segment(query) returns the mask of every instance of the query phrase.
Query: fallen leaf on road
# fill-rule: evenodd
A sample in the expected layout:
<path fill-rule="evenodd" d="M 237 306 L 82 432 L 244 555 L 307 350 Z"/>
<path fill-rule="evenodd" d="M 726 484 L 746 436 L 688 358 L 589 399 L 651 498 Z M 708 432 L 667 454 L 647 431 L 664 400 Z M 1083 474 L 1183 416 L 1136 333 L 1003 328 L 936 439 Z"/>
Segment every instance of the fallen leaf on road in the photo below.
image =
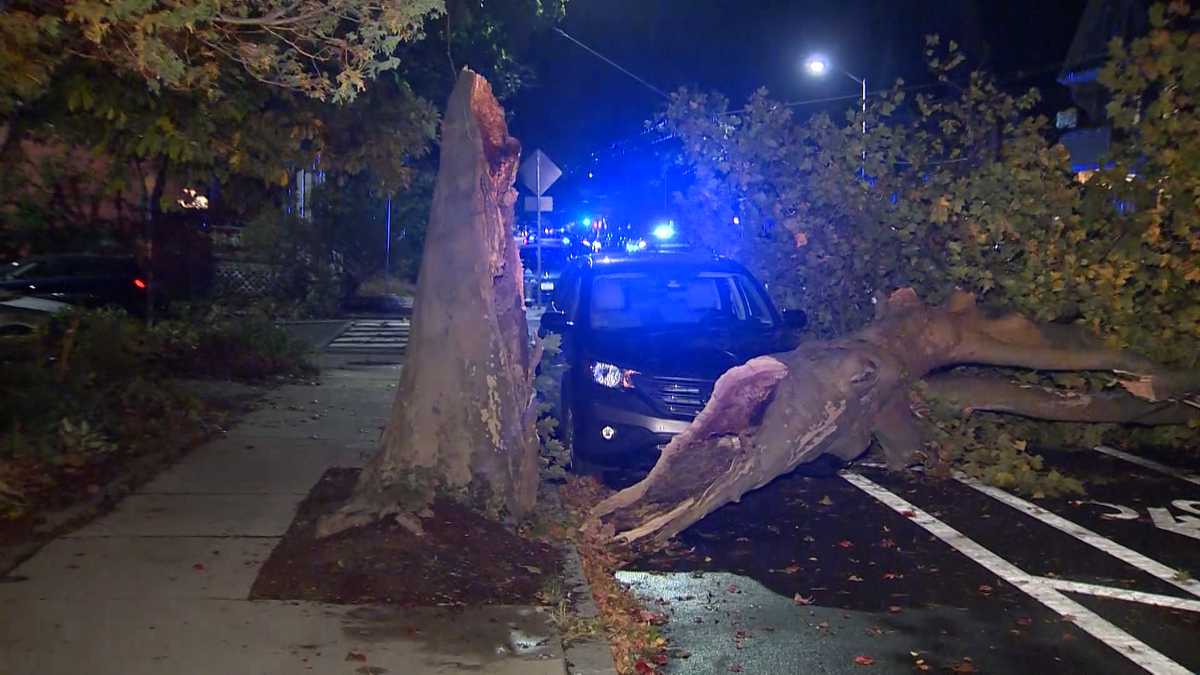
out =
<path fill-rule="evenodd" d="M 960 662 L 951 667 L 951 671 L 955 673 L 973 673 L 977 671 L 970 658 L 964 657 Z"/>
<path fill-rule="evenodd" d="M 905 510 L 900 512 L 900 516 L 901 515 L 907 518 L 916 518 L 916 513 L 911 510 Z"/>
<path fill-rule="evenodd" d="M 1032 623 L 1032 619 L 1029 617 L 1018 617 L 1015 621 L 1018 625 L 1025 626 L 1030 626 Z"/>
<path fill-rule="evenodd" d="M 986 595 L 990 595 L 994 589 L 989 585 L 985 584 L 981 584 L 977 589 L 979 593 Z"/>
<path fill-rule="evenodd" d="M 205 571 L 206 567 L 203 563 L 195 563 L 192 567 L 194 570 L 199 571 Z"/>
<path fill-rule="evenodd" d="M 872 657 L 864 655 L 859 655 L 854 658 L 854 662 L 858 665 L 863 666 L 873 666 L 876 660 Z"/>
<path fill-rule="evenodd" d="M 364 654 L 351 651 L 346 654 L 345 661 L 365 662 L 367 659 L 366 655 Z"/>
<path fill-rule="evenodd" d="M 879 541 L 880 547 L 887 549 L 896 547 L 895 541 L 889 538 L 885 538 Z"/>
<path fill-rule="evenodd" d="M 888 613 L 898 613 L 902 612 L 902 606 L 892 605 L 888 607 Z"/>
<path fill-rule="evenodd" d="M 887 572 L 882 575 L 883 580 L 888 580 L 903 579 L 905 575 L 892 572 Z"/>
<path fill-rule="evenodd" d="M 728 668 L 729 672 L 738 673 L 743 672 L 743 667 L 739 664 L 735 663 Z"/>
<path fill-rule="evenodd" d="M 862 578 L 857 575 L 851 575 L 848 577 L 848 581 L 855 582 L 862 582 L 863 580 Z"/>
<path fill-rule="evenodd" d="M 793 598 L 793 602 L 798 605 L 810 605 L 815 599 L 811 596 L 805 597 L 800 595 L 799 593 L 796 593 Z"/>
<path fill-rule="evenodd" d="M 854 546 L 853 542 L 847 540 L 843 540 L 838 542 L 838 546 L 844 549 L 848 549 Z"/>
<path fill-rule="evenodd" d="M 824 495 L 818 502 L 820 504 L 825 506 L 829 506 L 833 505 L 832 499 L 828 495 Z"/>
<path fill-rule="evenodd" d="M 801 570 L 800 566 L 796 564 L 791 564 L 783 569 L 782 571 L 787 574 L 794 574 Z"/>

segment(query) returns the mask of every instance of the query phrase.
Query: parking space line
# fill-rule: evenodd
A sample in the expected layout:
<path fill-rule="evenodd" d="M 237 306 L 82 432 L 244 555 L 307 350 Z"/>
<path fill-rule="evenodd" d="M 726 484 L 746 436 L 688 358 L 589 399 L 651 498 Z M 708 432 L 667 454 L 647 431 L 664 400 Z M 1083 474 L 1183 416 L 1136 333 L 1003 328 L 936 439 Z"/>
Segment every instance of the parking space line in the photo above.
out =
<path fill-rule="evenodd" d="M 1094 447 L 1094 450 L 1103 454 L 1118 458 L 1154 471 L 1165 474 L 1196 485 L 1200 485 L 1200 476 L 1185 473 L 1167 465 L 1110 447 L 1101 445 Z"/>
<path fill-rule="evenodd" d="M 1030 575 L 945 523 L 861 475 L 847 471 L 840 474 L 843 479 L 924 529 L 967 557 L 1052 610 L 1148 672 L 1159 674 L 1183 674 L 1191 671 L 1119 628 L 1051 586 L 1046 579 Z"/>
<path fill-rule="evenodd" d="M 986 485 L 966 475 L 956 472 L 955 477 L 958 481 L 1009 506 L 1124 562 L 1134 567 L 1193 595 L 1200 597 L 1200 582 L 1193 579 L 1182 579 L 1176 570 L 1143 554 L 1128 548 L 1091 530 L 1016 496 L 994 487 Z"/>
<path fill-rule="evenodd" d="M 1168 608 L 1200 613 L 1200 600 L 1195 600 L 1133 590 L 1066 580 L 1055 578 L 1039 577 L 1040 580 L 1057 590 L 1067 592 L 1072 592 L 1128 601 Z"/>

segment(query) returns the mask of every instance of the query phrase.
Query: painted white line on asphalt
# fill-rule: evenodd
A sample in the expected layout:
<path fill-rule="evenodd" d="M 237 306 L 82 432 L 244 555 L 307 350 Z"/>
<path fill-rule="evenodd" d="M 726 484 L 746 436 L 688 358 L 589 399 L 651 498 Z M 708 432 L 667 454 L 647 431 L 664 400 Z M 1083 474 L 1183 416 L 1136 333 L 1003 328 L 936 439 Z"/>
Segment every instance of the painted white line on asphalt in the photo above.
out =
<path fill-rule="evenodd" d="M 1185 473 L 1172 467 L 1107 446 L 1096 446 L 1093 450 L 1117 458 L 1194 484 L 1200 486 L 1200 476 Z"/>
<path fill-rule="evenodd" d="M 1128 548 L 1097 533 L 1021 498 L 994 487 L 986 485 L 957 471 L 954 478 L 966 485 L 1089 545 L 1193 595 L 1200 597 L 1200 582 L 1193 579 L 1182 579 L 1176 570 L 1143 554 Z"/>
<path fill-rule="evenodd" d="M 1168 608 L 1200 613 L 1200 600 L 1195 600 L 1125 589 L 1054 578 L 1039 577 L 1039 579 L 1056 590 L 1067 592 L 1072 592 L 1128 601 Z"/>
<path fill-rule="evenodd" d="M 843 479 L 910 520 L 983 567 L 1070 621 L 1083 630 L 1148 672 L 1158 674 L 1185 674 L 1191 671 L 1137 639 L 1049 585 L 1044 579 L 1030 575 L 943 522 L 861 475 L 850 472 L 842 472 Z"/>

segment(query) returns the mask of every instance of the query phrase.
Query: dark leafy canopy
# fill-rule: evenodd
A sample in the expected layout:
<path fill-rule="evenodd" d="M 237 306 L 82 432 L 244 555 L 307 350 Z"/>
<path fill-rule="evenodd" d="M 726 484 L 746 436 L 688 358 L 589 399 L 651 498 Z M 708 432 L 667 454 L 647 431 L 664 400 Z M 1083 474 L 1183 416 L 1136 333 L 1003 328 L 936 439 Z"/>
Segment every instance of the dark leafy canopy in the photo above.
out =
<path fill-rule="evenodd" d="M 780 302 L 805 309 L 818 336 L 842 335 L 869 322 L 879 297 L 906 285 L 931 302 L 941 302 L 957 288 L 976 293 L 984 304 L 1014 309 L 1039 320 L 1081 324 L 1104 336 L 1109 346 L 1132 349 L 1171 366 L 1193 369 L 1200 365 L 1200 113 L 1200 38 L 1187 2 L 1155 7 L 1150 34 L 1127 45 L 1115 43 L 1100 79 L 1113 94 L 1107 110 L 1117 132 L 1110 166 L 1092 174 L 1075 175 L 1046 118 L 1036 112 L 1038 91 L 1011 93 L 982 71 L 959 76 L 962 59 L 956 45 L 929 38 L 926 53 L 934 74 L 945 84 L 940 95 L 907 96 L 902 82 L 870 104 L 863 136 L 861 112 L 852 108 L 841 122 L 821 113 L 805 120 L 761 90 L 737 111 L 721 96 L 681 90 L 672 99 L 665 120 L 682 142 L 680 161 L 695 179 L 678 200 L 685 219 L 705 243 L 754 267 Z M 977 414 L 969 419 L 933 415 L 938 460 L 965 456 L 966 468 L 995 482 L 1036 492 L 1048 484 L 1035 478 L 1040 461 L 1020 452 L 1038 428 Z M 1029 383 L 1093 391 L 1115 386 L 1111 376 L 1048 376 L 1021 371 L 1009 374 Z M 1059 426 L 1071 442 L 1080 443 L 1079 428 Z M 864 146 L 867 181 L 859 175 Z"/>
<path fill-rule="evenodd" d="M 1109 337 L 1113 345 L 1132 348 L 1164 362 L 1194 368 L 1200 361 L 1200 126 L 1195 105 L 1200 89 L 1200 38 L 1195 32 L 1170 26 L 1170 19 L 1183 26 L 1190 10 L 1184 2 L 1155 10 L 1153 32 L 1127 47 L 1117 44 L 1101 79 L 1115 94 L 1108 111 L 1120 133 L 1110 168 L 1084 181 L 1070 170 L 1066 149 L 1054 142 L 1047 118 L 1034 112 L 1039 92 L 1008 93 L 987 74 L 974 72 L 960 85 L 950 84 L 962 60 L 953 41 L 944 48 L 932 37 L 927 52 L 934 72 L 955 95 L 906 97 L 902 81 L 869 108 L 865 138 L 856 109 L 840 124 L 823 113 L 803 122 L 761 90 L 738 112 L 720 96 L 683 91 L 674 96 L 666 119 L 683 144 L 681 160 L 696 179 L 679 203 L 706 242 L 757 267 L 781 301 L 807 309 L 818 333 L 838 334 L 862 325 L 872 316 L 876 294 L 912 285 L 922 297 L 938 302 L 958 287 L 1040 319 L 1082 323 Z M 865 142 L 867 182 L 858 177 Z"/>
<path fill-rule="evenodd" d="M 221 95 L 231 65 L 258 81 L 323 100 L 350 101 L 381 72 L 399 65 L 393 53 L 399 44 L 421 38 L 426 19 L 444 13 L 444 0 L 52 0 L 9 2 L 0 18 L 0 33 L 9 47 L 0 52 L 0 68 L 15 75 L 0 93 L 0 110 L 12 108 L 14 100 L 27 99 L 50 84 L 55 68 L 67 59 L 80 58 L 107 64 L 119 72 L 139 75 L 153 91 L 161 88 L 204 92 L 211 96 Z"/>

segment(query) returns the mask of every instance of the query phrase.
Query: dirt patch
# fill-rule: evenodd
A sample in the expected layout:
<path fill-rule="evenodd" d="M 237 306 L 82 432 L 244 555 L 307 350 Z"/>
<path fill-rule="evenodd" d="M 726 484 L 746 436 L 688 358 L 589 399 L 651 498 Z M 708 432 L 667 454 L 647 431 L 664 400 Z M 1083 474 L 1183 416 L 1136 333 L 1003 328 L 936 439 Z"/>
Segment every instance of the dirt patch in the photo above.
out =
<path fill-rule="evenodd" d="M 432 516 L 420 519 L 424 535 L 419 537 L 389 519 L 343 532 L 320 541 L 313 538 L 317 518 L 335 510 L 348 498 L 358 475 L 358 469 L 329 469 L 300 506 L 296 518 L 259 573 L 251 591 L 251 599 L 303 600 L 347 604 L 379 603 L 414 606 L 539 604 L 545 590 L 559 579 L 562 555 L 552 542 L 526 538 L 454 502 L 440 499 L 431 506 Z"/>

